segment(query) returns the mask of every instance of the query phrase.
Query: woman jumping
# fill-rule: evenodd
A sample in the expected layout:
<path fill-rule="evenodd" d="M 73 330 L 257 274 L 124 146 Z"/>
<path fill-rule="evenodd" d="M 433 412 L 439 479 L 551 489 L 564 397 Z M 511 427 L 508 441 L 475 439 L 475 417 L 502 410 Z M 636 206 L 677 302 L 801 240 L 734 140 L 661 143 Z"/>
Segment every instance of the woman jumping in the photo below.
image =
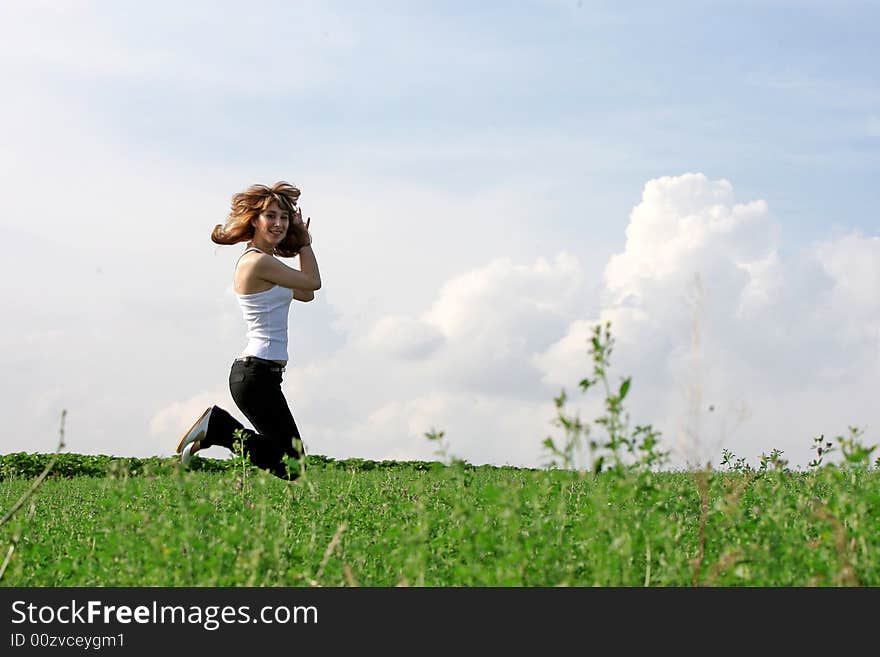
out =
<path fill-rule="evenodd" d="M 218 406 L 210 406 L 180 439 L 176 449 L 182 465 L 187 467 L 198 450 L 217 445 L 233 450 L 235 429 L 243 430 L 243 449 L 253 464 L 283 479 L 296 479 L 297 473 L 289 473 L 284 461 L 286 455 L 298 460 L 303 454 L 301 436 L 281 389 L 282 375 L 288 360 L 288 316 L 291 300 L 312 301 L 316 290 L 321 289 L 321 280 L 309 230 L 310 218 L 303 222 L 301 210 L 297 205 L 301 190 L 283 181 L 272 186 L 254 185 L 232 197 L 231 211 L 224 226 L 217 225 L 210 234 L 213 243 L 229 245 L 247 241 L 247 248 L 237 262 L 234 273 L 234 289 L 247 324 L 247 344 L 241 356 L 233 361 L 229 377 L 230 392 L 235 403 L 257 431 L 247 429 L 227 412 Z M 275 256 L 288 257 L 300 256 L 300 270 L 286 266 Z"/>

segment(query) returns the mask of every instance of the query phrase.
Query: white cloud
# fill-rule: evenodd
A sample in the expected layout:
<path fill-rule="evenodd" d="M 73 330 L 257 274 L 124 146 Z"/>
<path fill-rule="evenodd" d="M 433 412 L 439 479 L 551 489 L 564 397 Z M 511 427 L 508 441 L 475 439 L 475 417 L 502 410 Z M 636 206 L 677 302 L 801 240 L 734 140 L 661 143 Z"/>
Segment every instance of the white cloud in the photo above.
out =
<path fill-rule="evenodd" d="M 742 291 L 737 315 L 743 317 L 766 307 L 779 294 L 782 283 L 782 269 L 776 251 L 772 250 L 766 257 L 748 262 L 740 262 L 736 265 L 748 274 L 748 281 Z"/>
<path fill-rule="evenodd" d="M 551 261 L 540 259 L 519 265 L 503 258 L 449 280 L 427 309 L 416 317 L 396 314 L 383 317 L 354 333 L 339 351 L 302 369 L 295 368 L 284 384 L 307 445 L 318 452 L 338 456 L 351 455 L 372 458 L 431 458 L 436 447 L 423 437 L 432 428 L 446 431 L 452 454 L 473 462 L 492 462 L 530 465 L 540 458 L 542 438 L 549 432 L 552 415 L 551 392 L 555 389 L 542 382 L 530 356 L 552 342 L 565 325 L 565 318 L 579 311 L 583 284 L 577 260 L 564 252 Z"/>
<path fill-rule="evenodd" d="M 405 316 L 389 316 L 381 319 L 375 326 L 367 339 L 368 343 L 380 350 L 398 358 L 418 360 L 428 357 L 443 343 L 444 337 L 442 333 L 429 323 Z"/>
<path fill-rule="evenodd" d="M 795 462 L 806 463 L 812 436 L 844 431 L 848 424 L 880 425 L 871 394 L 880 370 L 880 307 L 878 303 L 878 238 L 853 232 L 783 255 L 781 233 L 763 202 L 736 203 L 730 183 L 691 174 L 650 181 L 632 214 L 624 250 L 609 260 L 601 292 L 596 299 L 582 259 L 568 252 L 521 261 L 499 256 L 462 271 L 451 261 L 432 268 L 408 269 L 406 262 L 425 261 L 434 245 L 395 235 L 393 226 L 408 204 L 423 204 L 439 217 L 486 201 L 455 201 L 436 193 L 428 204 L 411 188 L 399 188 L 353 215 L 341 202 L 321 208 L 319 257 L 328 282 L 325 299 L 293 308 L 292 359 L 283 387 L 310 451 L 342 458 L 433 458 L 435 446 L 423 437 L 431 429 L 445 430 L 452 454 L 471 461 L 536 466 L 544 461 L 541 439 L 554 434 L 552 397 L 564 386 L 585 420 L 602 412 L 599 398 L 577 393 L 577 382 L 591 371 L 588 339 L 596 322 L 611 321 L 616 342 L 610 383 L 633 376 L 628 406 L 634 422 L 655 424 L 683 460 L 716 459 L 722 445 L 747 458 L 780 447 Z M 53 448 L 61 406 L 68 408 L 68 445 L 73 451 L 144 455 L 172 452 L 176 438 L 208 404 L 220 404 L 247 425 L 224 388 L 230 362 L 243 345 L 243 322 L 227 290 L 237 250 L 207 247 L 201 255 L 162 247 L 164 267 L 147 266 L 147 242 L 123 254 L 113 249 L 113 230 L 103 231 L 90 249 L 68 256 L 56 237 L 45 244 L 28 232 L 13 233 L 20 247 L 4 261 L 7 308 L 30 320 L 24 339 L 29 355 L 10 361 L 20 376 L 1 391 L 16 407 L 3 442 L 4 451 Z M 66 263 L 66 280 L 34 279 L 54 301 L 37 309 L 18 293 L 11 273 L 27 261 L 24 252 L 42 249 L 55 261 Z M 383 254 L 379 268 L 373 252 L 359 248 L 377 227 L 400 243 Z M 191 242 L 203 240 L 208 216 L 193 219 Z M 120 172 L 118 198 L 131 195 L 137 184 Z M 6 344 L 23 343 L 14 326 L 6 325 L 1 336 Z M 314 318 L 340 319 L 335 338 Z M 327 343 L 313 355 L 302 350 L 307 337 Z M 205 214 L 196 196 L 189 212 Z M 39 436 L 24 445 L 19 435 Z"/>
<path fill-rule="evenodd" d="M 547 382 L 572 381 L 590 327 L 610 320 L 617 343 L 612 361 L 616 372 L 634 377 L 629 404 L 636 422 L 650 422 L 663 431 L 679 459 L 697 463 L 716 458 L 722 445 L 750 459 L 774 448 L 783 449 L 794 464 L 806 464 L 813 435 L 844 432 L 850 423 L 880 429 L 880 418 L 869 399 L 880 370 L 880 239 L 853 233 L 822 243 L 784 259 L 779 256 L 779 232 L 762 200 L 737 205 L 729 181 L 710 181 L 700 173 L 649 180 L 640 203 L 632 211 L 625 250 L 611 258 L 606 269 L 602 308 L 595 319 L 573 321 L 564 337 L 534 358 Z"/>
<path fill-rule="evenodd" d="M 652 285 L 681 285 L 688 272 L 695 269 L 711 267 L 719 249 L 724 249 L 724 257 L 742 263 L 767 259 L 772 249 L 767 248 L 768 241 L 773 240 L 773 227 L 768 225 L 767 206 L 763 200 L 741 205 L 733 203 L 732 185 L 726 180 L 710 181 L 702 174 L 686 174 L 678 177 L 665 177 L 650 181 L 645 186 L 641 201 L 633 210 L 626 231 L 627 239 L 624 252 L 612 257 L 605 270 L 606 288 L 615 304 L 631 296 L 641 300 L 650 292 Z"/>
<path fill-rule="evenodd" d="M 874 336 L 880 327 L 880 245 L 880 236 L 866 237 L 856 232 L 817 245 L 815 253 L 823 268 L 833 280 L 833 287 L 829 295 L 827 312 L 835 317 L 840 329 L 856 336 Z"/>
<path fill-rule="evenodd" d="M 541 440 L 553 431 L 549 423 L 553 415 L 552 403 L 536 401 L 525 403 L 520 400 L 484 395 L 438 391 L 416 396 L 403 396 L 404 401 L 388 400 L 365 417 L 349 424 L 331 427 L 321 423 L 311 431 L 312 444 L 319 447 L 318 452 L 340 458 L 352 457 L 409 460 L 438 460 L 442 457 L 438 452 L 440 445 L 427 439 L 425 433 L 436 430 L 445 432 L 443 440 L 449 456 L 464 458 L 474 464 L 488 463 L 532 467 L 545 461 Z"/>
<path fill-rule="evenodd" d="M 506 259 L 501 259 L 449 281 L 423 318 L 443 330 L 447 343 L 434 374 L 448 385 L 485 394 L 532 395 L 543 388 L 530 356 L 551 343 L 567 323 L 565 319 L 583 308 L 583 280 L 578 259 L 561 252 L 551 263 L 540 257 L 534 263 L 515 264 Z"/>

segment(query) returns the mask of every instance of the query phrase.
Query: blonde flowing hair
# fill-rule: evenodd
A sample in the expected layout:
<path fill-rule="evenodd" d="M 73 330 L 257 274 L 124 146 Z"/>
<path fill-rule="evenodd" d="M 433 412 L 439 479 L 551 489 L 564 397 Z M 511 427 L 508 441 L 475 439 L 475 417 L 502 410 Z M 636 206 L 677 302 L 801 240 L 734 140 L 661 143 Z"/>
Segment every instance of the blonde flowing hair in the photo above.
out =
<path fill-rule="evenodd" d="M 211 232 L 211 238 L 214 243 L 228 245 L 249 241 L 254 237 L 254 228 L 250 222 L 258 217 L 260 213 L 266 210 L 272 202 L 276 202 L 282 211 L 287 211 L 289 216 L 289 225 L 285 238 L 275 247 L 275 254 L 284 257 L 292 257 L 298 254 L 300 249 L 311 243 L 311 238 L 305 227 L 292 223 L 300 193 L 298 188 L 284 181 L 280 181 L 270 187 L 262 184 L 252 185 L 242 192 L 234 194 L 231 201 L 231 210 L 224 225 L 217 224 Z"/>

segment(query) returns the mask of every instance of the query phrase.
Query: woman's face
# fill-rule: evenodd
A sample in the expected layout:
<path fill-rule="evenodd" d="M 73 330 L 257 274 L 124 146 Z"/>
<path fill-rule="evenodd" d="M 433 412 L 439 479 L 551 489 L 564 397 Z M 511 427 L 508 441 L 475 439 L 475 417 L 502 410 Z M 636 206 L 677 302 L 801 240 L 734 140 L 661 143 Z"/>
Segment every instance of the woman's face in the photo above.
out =
<path fill-rule="evenodd" d="M 267 242 L 276 245 L 282 241 L 286 235 L 289 225 L 290 219 L 289 214 L 286 210 L 282 210 L 277 203 L 273 201 L 265 210 L 264 209 L 253 223 L 255 230 L 255 236 L 258 235 Z"/>

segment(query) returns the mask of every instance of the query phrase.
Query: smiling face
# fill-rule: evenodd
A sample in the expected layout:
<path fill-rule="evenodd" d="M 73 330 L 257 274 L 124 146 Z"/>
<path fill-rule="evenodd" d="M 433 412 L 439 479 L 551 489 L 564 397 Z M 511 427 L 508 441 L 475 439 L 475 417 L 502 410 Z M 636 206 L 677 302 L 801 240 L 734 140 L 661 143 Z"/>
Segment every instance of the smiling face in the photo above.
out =
<path fill-rule="evenodd" d="M 253 241 L 257 245 L 262 244 L 269 245 L 273 248 L 286 237 L 290 221 L 289 212 L 281 208 L 276 201 L 272 201 L 266 209 L 262 211 L 256 219 L 251 222 L 255 229 Z"/>

